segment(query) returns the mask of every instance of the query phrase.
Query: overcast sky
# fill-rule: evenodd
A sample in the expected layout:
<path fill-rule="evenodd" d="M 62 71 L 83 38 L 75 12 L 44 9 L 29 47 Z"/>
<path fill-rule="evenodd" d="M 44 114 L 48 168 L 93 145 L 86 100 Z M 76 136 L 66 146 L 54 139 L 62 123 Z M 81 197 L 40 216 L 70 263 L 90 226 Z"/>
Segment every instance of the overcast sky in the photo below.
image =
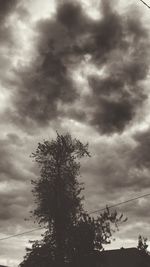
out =
<path fill-rule="evenodd" d="M 75 137 L 84 142 L 89 142 L 89 147 L 92 157 L 82 161 L 81 179 L 85 184 L 85 209 L 91 211 L 145 194 L 150 192 L 150 92 L 149 88 L 150 42 L 150 10 L 138 0 L 127 1 L 123 0 L 102 0 L 77 1 L 49 0 L 0 0 L 0 134 L 0 238 L 30 230 L 38 226 L 31 220 L 27 221 L 23 219 L 30 218 L 30 211 L 34 208 L 30 181 L 38 176 L 38 168 L 29 156 L 36 148 L 38 142 L 56 137 L 56 131 L 63 133 L 70 132 Z M 138 234 L 144 235 L 150 239 L 150 210 L 149 206 L 150 196 L 121 206 L 117 210 L 124 213 L 128 220 L 115 235 L 116 240 L 108 248 L 115 248 L 137 246 Z M 29 238 L 33 240 L 40 237 L 40 232 L 35 232 L 0 242 L 0 264 L 11 266 L 16 266 L 22 261 Z"/>

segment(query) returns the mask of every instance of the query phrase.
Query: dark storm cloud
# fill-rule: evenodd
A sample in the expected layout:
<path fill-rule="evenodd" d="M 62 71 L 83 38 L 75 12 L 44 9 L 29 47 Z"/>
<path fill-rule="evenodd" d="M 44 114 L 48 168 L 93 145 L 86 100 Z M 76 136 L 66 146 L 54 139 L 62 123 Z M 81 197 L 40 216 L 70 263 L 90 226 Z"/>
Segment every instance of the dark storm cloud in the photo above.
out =
<path fill-rule="evenodd" d="M 16 111 L 14 117 L 17 123 L 33 125 L 46 125 L 52 120 L 64 117 L 69 117 L 79 119 L 79 113 L 76 117 L 76 110 L 75 101 L 81 98 L 79 93 L 83 88 L 76 88 L 77 84 L 73 81 L 71 72 L 75 69 L 89 56 L 88 64 L 94 64 L 100 70 L 104 68 L 104 72 L 101 77 L 89 75 L 88 79 L 90 88 L 90 93 L 88 97 L 85 97 L 81 113 L 81 119 L 93 126 L 102 134 L 111 134 L 116 132 L 121 133 L 133 120 L 137 112 L 138 107 L 142 105 L 147 97 L 141 83 L 147 76 L 149 62 L 148 51 L 148 33 L 142 22 L 138 16 L 133 17 L 128 11 L 123 17 L 115 11 L 109 1 L 102 1 L 102 5 L 101 9 L 102 17 L 96 21 L 87 16 L 79 3 L 73 3 L 70 1 L 63 1 L 58 5 L 55 17 L 37 22 L 35 29 L 37 36 L 35 40 L 35 51 L 36 56 L 32 61 L 29 67 L 22 67 L 15 71 L 18 81 L 16 94 L 14 96 L 14 103 Z M 64 105 L 72 105 L 71 112 L 64 112 Z"/>
<path fill-rule="evenodd" d="M 102 96 L 95 95 L 93 98 L 95 97 L 94 106 L 94 110 L 92 115 L 91 124 L 95 126 L 102 134 L 111 134 L 117 132 L 121 133 L 124 129 L 129 123 L 133 118 L 136 112 L 136 108 L 139 103 L 140 105 L 142 101 L 143 103 L 144 96 L 142 96 L 139 102 L 136 98 L 134 102 L 130 96 L 130 95 L 124 98 L 123 96 L 118 100 L 109 98 L 108 96 L 105 98 L 100 97 Z M 116 89 L 115 87 L 114 90 Z"/>
<path fill-rule="evenodd" d="M 15 10 L 19 1 L 17 0 L 4 0 L 6 1 L 0 0 L 0 44 L 3 45 L 3 44 L 12 45 L 13 41 L 14 42 L 13 38 L 12 29 L 12 24 L 11 26 L 8 22 L 9 17 Z"/>
<path fill-rule="evenodd" d="M 1 66 L 0 75 L 1 84 L 5 87 L 7 87 L 9 79 L 10 71 L 12 67 L 12 60 L 16 53 L 17 48 L 18 44 L 18 39 L 17 22 L 20 20 L 20 21 L 22 20 L 17 18 L 19 18 L 19 16 L 24 8 L 23 7 L 23 1 L 15 0 L 0 0 L 0 68 Z M 23 19 L 23 14 L 22 17 Z"/>
<path fill-rule="evenodd" d="M 17 72 L 18 77 L 21 76 L 21 83 L 19 89 L 16 93 L 16 99 L 15 103 L 19 112 L 19 119 L 23 122 L 32 120 L 36 122 L 40 125 L 46 125 L 51 119 L 55 118 L 60 115 L 59 109 L 58 105 L 64 103 L 71 103 L 76 99 L 77 95 L 73 82 L 68 72 L 67 67 L 67 58 L 66 54 L 69 53 L 67 44 L 68 38 L 66 31 L 58 22 L 44 21 L 39 24 L 37 29 L 39 34 L 38 47 L 38 55 L 34 62 L 32 63 L 30 67 Z"/>
<path fill-rule="evenodd" d="M 60 23 L 66 27 L 68 31 L 69 31 L 74 35 L 76 35 L 82 33 L 85 29 L 85 19 L 81 6 L 74 2 L 75 3 L 71 3 L 71 0 L 70 2 L 62 3 L 59 6 L 58 4 L 57 13 L 57 19 Z"/>
<path fill-rule="evenodd" d="M 135 18 L 127 17 L 125 21 L 115 13 L 110 14 L 106 19 L 104 16 L 105 29 L 106 37 L 99 37 L 99 43 L 106 41 L 105 50 L 101 50 L 101 45 L 98 50 L 105 58 L 105 63 L 106 73 L 100 77 L 98 76 L 93 76 L 89 77 L 89 84 L 92 89 L 92 94 L 91 96 L 94 108 L 91 120 L 91 124 L 96 126 L 99 131 L 104 134 L 109 134 L 117 132 L 121 133 L 132 121 L 138 109 L 144 102 L 147 97 L 141 82 L 142 80 L 146 79 L 149 67 L 149 58 L 148 53 L 149 49 L 148 44 L 148 36 L 147 29 L 142 24 L 139 18 Z M 101 55 L 99 58 L 97 53 L 95 63 L 101 63 Z M 109 35 L 108 39 L 106 33 L 110 34 Z M 107 20 L 109 21 L 107 25 Z"/>
<path fill-rule="evenodd" d="M 38 61 L 36 62 L 37 66 L 33 69 L 29 70 L 25 73 L 22 73 L 23 81 L 23 85 L 24 89 L 19 92 L 19 97 L 16 101 L 16 104 L 19 110 L 19 118 L 21 115 L 22 122 L 28 119 L 34 120 L 42 125 L 48 124 L 49 120 L 54 118 L 59 115 L 58 102 L 69 103 L 75 100 L 76 96 L 77 95 L 73 84 L 70 78 L 66 73 L 66 68 L 61 62 L 59 58 L 53 57 L 53 55 L 49 53 L 41 63 Z M 49 59 L 51 61 L 48 63 Z M 18 75 L 20 74 L 18 71 Z"/>
<path fill-rule="evenodd" d="M 91 125 L 96 126 L 97 130 L 104 134 L 111 134 L 117 132 L 121 133 L 129 124 L 134 118 L 138 109 L 144 102 L 147 97 L 142 86 L 141 81 L 146 79 L 149 67 L 149 58 L 148 54 L 149 50 L 148 43 L 149 42 L 148 31 L 139 18 L 140 14 L 133 17 L 131 13 L 125 14 L 124 18 L 116 12 L 114 10 L 109 1 L 102 1 L 102 18 L 95 22 L 91 20 L 87 20 L 82 14 L 81 10 L 73 7 L 73 5 L 68 8 L 67 4 L 63 6 L 61 12 L 63 19 L 61 21 L 65 26 L 67 25 L 69 31 L 74 31 L 82 42 L 79 42 L 77 51 L 84 55 L 89 54 L 91 57 L 91 62 L 95 64 L 100 71 L 105 66 L 105 70 L 101 77 L 97 76 L 89 76 L 88 78 L 91 91 L 90 96 L 86 98 L 85 110 L 89 105 L 91 113 L 87 108 L 87 120 Z M 66 14 L 69 9 L 72 15 L 70 17 L 68 11 L 68 20 Z M 73 16 L 73 24 L 69 21 Z M 134 12 L 138 13 L 140 12 L 134 8 Z M 81 20 L 81 27 L 77 27 Z"/>
<path fill-rule="evenodd" d="M 84 15 L 80 5 L 70 3 L 59 5 L 58 8 L 57 13 L 55 18 L 41 21 L 37 23 L 35 30 L 38 35 L 36 47 L 36 52 L 37 56 L 33 61 L 29 67 L 20 69 L 16 71 L 18 91 L 16 91 L 14 103 L 15 103 L 16 111 L 14 118 L 16 122 L 21 124 L 28 123 L 32 126 L 34 122 L 40 125 L 47 125 L 50 120 L 55 119 L 65 115 L 60 108 L 63 104 L 71 104 L 78 98 L 78 94 L 71 76 L 70 72 L 75 65 L 81 62 L 84 52 L 80 46 L 84 40 L 82 36 L 82 32 L 87 34 L 87 25 L 88 19 Z"/>
<path fill-rule="evenodd" d="M 17 0 L 4 0 L 6 1 L 0 0 L 0 21 L 3 22 L 12 11 L 16 6 L 19 1 Z"/>
<path fill-rule="evenodd" d="M 36 53 L 35 51 L 36 56 L 29 67 L 24 67 L 15 71 L 17 77 L 18 89 L 14 97 L 16 112 L 13 118 L 16 122 L 22 125 L 26 123 L 32 128 L 32 126 L 37 124 L 43 126 L 47 125 L 52 120 L 58 119 L 60 117 L 66 116 L 62 107 L 64 105 L 70 105 L 75 102 L 79 96 L 76 89 L 76 86 L 72 79 L 70 72 L 74 66 L 81 61 L 81 52 L 78 46 L 78 36 L 81 29 L 80 27 L 82 23 L 79 18 L 82 18 L 82 10 L 80 6 L 72 3 L 66 5 L 58 6 L 58 10 L 55 18 L 43 20 L 38 22 L 35 29 L 37 36 L 35 43 Z M 71 13 L 71 23 L 68 21 Z M 69 23 L 71 28 L 68 30 L 68 24 Z"/>
<path fill-rule="evenodd" d="M 134 139 L 136 142 L 136 146 L 134 150 L 131 155 L 132 159 L 132 160 L 134 163 L 134 165 L 141 169 L 142 169 L 146 168 L 150 170 L 150 129 L 147 130 L 143 132 L 135 134 Z M 150 182 L 150 177 L 149 180 Z"/>

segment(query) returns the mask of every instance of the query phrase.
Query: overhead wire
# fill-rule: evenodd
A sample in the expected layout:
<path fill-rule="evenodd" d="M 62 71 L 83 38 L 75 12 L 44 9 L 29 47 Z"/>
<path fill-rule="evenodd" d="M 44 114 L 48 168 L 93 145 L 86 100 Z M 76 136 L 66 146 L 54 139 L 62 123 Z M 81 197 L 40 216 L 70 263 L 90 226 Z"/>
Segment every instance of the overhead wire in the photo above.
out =
<path fill-rule="evenodd" d="M 89 214 L 97 213 L 102 211 L 106 209 L 106 207 L 110 208 L 113 208 L 127 203 L 140 199 L 144 197 L 146 197 L 150 196 L 150 193 L 149 193 L 142 195 L 138 197 L 132 198 L 125 201 L 119 202 L 113 205 L 105 205 L 107 206 L 104 208 L 99 209 L 89 212 Z M 0 237 L 0 241 L 6 240 L 12 238 L 19 236 L 20 236 L 33 232 L 44 229 L 44 227 L 37 227 L 39 228 L 35 228 L 31 230 L 16 234 L 1 238 Z"/>
<path fill-rule="evenodd" d="M 150 7 L 145 1 L 141 0 L 140 0 L 142 3 L 150 9 Z"/>
<path fill-rule="evenodd" d="M 92 211 L 88 214 L 91 214 L 96 213 L 102 211 L 106 209 L 106 207 L 111 208 L 119 206 L 125 204 L 129 202 L 132 202 L 133 201 L 141 198 L 150 196 L 150 193 L 143 195 L 138 197 L 132 198 L 125 201 L 120 202 L 113 205 L 108 206 L 110 205 L 108 205 L 104 208 Z"/>
<path fill-rule="evenodd" d="M 2 238 L 0 238 L 0 241 L 6 240 L 11 238 L 19 236 L 33 232 L 41 229 L 44 229 L 44 227 L 37 227 L 39 228 L 35 228 L 31 230 L 27 231 L 12 235 Z"/>

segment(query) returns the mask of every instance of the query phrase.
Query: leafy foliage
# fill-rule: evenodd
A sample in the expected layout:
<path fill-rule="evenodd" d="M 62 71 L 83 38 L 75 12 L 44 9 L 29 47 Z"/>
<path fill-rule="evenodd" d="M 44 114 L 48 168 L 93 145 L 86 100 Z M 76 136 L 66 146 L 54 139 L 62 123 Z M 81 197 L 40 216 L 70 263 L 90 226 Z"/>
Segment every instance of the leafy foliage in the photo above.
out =
<path fill-rule="evenodd" d="M 147 238 L 140 235 L 139 234 L 138 241 L 138 246 L 137 247 L 138 249 L 146 254 L 148 254 L 147 247 L 148 249 L 148 244 L 147 243 L 148 239 Z"/>
<path fill-rule="evenodd" d="M 36 152 L 32 154 L 32 156 L 38 164 L 40 168 L 40 178 L 32 183 L 34 187 L 33 192 L 37 206 L 33 213 L 34 216 L 40 224 L 44 223 L 53 237 L 55 249 L 55 260 L 59 262 L 58 265 L 65 261 L 66 255 L 68 255 L 69 234 L 79 215 L 82 211 L 82 206 L 81 202 L 82 198 L 80 194 L 83 188 L 76 178 L 80 175 L 80 164 L 79 159 L 85 156 L 90 156 L 88 150 L 88 144 L 84 145 L 77 139 L 72 139 L 69 134 L 63 135 L 57 134 L 56 140 L 48 141 L 44 141 L 44 143 L 39 143 Z"/>
<path fill-rule="evenodd" d="M 84 145 L 77 139 L 73 139 L 69 134 L 63 135 L 57 134 L 56 140 L 40 142 L 34 154 L 32 152 L 32 156 L 38 164 L 40 169 L 40 177 L 32 182 L 33 186 L 33 192 L 35 199 L 36 207 L 33 214 L 39 224 L 45 226 L 46 230 L 41 241 L 34 241 L 31 248 L 27 250 L 24 260 L 20 265 L 20 267 L 40 267 L 55 266 L 60 267 L 67 266 L 72 267 L 82 265 L 84 259 L 89 257 L 95 250 L 102 250 L 104 244 L 107 244 L 111 242 L 112 235 L 117 228 L 118 230 L 118 224 L 123 222 L 123 214 L 119 218 L 116 212 L 111 212 L 107 206 L 105 211 L 96 217 L 92 217 L 83 209 L 81 192 L 83 188 L 82 184 L 79 183 L 77 178 L 80 174 L 80 159 L 85 156 L 90 156 L 88 149 L 88 144 Z"/>
<path fill-rule="evenodd" d="M 61 219 L 65 217 L 65 219 L 74 218 L 78 212 L 82 210 L 81 200 L 80 193 L 83 189 L 77 179 L 78 175 L 79 177 L 80 163 L 76 160 L 86 156 L 84 155 L 90 156 L 87 150 L 88 144 L 84 145 L 76 139 L 72 140 L 70 134 L 64 135 L 57 135 L 56 141 L 52 140 L 51 142 L 45 140 L 43 144 L 39 143 L 36 152 L 31 154 L 33 158 L 34 156 L 36 162 L 39 164 L 41 177 L 37 180 L 32 182 L 33 186 L 34 186 L 33 193 L 35 197 L 37 206 L 33 213 L 39 223 L 52 223 L 57 216 L 61 217 Z"/>
<path fill-rule="evenodd" d="M 74 251 L 76 250 L 78 255 L 87 255 L 93 251 L 95 250 L 99 250 L 99 251 L 104 249 L 103 245 L 106 245 L 110 243 L 114 232 L 119 229 L 118 228 L 119 224 L 125 221 L 127 219 L 123 219 L 123 216 L 118 216 L 117 212 L 116 211 L 112 212 L 111 213 L 108 207 L 106 207 L 106 210 L 98 216 L 96 217 L 92 217 L 88 214 L 86 213 L 82 214 L 82 215 L 74 228 L 75 233 L 74 233 L 73 237 L 75 238 L 74 243 L 75 246 Z"/>

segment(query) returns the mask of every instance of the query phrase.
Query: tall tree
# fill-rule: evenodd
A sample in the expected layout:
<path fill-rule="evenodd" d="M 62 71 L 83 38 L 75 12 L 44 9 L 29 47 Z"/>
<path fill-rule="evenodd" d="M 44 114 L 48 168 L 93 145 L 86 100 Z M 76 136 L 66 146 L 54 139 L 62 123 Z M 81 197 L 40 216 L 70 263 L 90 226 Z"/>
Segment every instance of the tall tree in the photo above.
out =
<path fill-rule="evenodd" d="M 27 253 L 19 267 L 43 267 L 53 266 L 58 267 L 62 266 L 77 267 L 89 263 L 89 256 L 92 255 L 95 250 L 102 250 L 104 244 L 110 243 L 111 237 L 113 232 L 112 225 L 117 227 L 118 223 L 122 221 L 123 215 L 118 217 L 117 212 L 112 212 L 107 208 L 103 213 L 96 217 L 92 217 L 83 209 L 81 192 L 83 188 L 82 185 L 78 181 L 78 177 L 80 174 L 80 159 L 85 156 L 90 156 L 88 149 L 88 144 L 84 145 L 77 139 L 73 139 L 69 134 L 63 135 L 57 134 L 56 140 L 40 142 L 35 152 L 32 156 L 38 164 L 40 169 L 40 177 L 32 182 L 33 186 L 33 192 L 35 199 L 36 207 L 33 213 L 34 216 L 40 225 L 44 224 L 46 231 L 43 237 L 42 241 L 33 241 L 32 248 L 27 249 Z"/>
<path fill-rule="evenodd" d="M 35 197 L 35 201 L 37 206 L 33 212 L 33 214 L 36 218 L 39 224 L 44 223 L 53 237 L 55 248 L 55 255 L 54 255 L 57 266 L 61 266 L 65 261 L 68 249 L 68 241 L 69 237 L 68 234 L 71 230 L 71 228 L 76 222 L 79 215 L 82 211 L 81 197 L 80 194 L 82 190 L 82 186 L 77 179 L 80 173 L 80 164 L 79 159 L 85 156 L 89 156 L 88 145 L 83 145 L 78 139 L 72 139 L 69 134 L 63 135 L 57 134 L 56 140 L 48 141 L 44 141 L 43 143 L 39 143 L 36 152 L 31 155 L 39 165 L 40 169 L 40 178 L 32 182 L 33 186 L 34 186 L 33 193 Z"/>

